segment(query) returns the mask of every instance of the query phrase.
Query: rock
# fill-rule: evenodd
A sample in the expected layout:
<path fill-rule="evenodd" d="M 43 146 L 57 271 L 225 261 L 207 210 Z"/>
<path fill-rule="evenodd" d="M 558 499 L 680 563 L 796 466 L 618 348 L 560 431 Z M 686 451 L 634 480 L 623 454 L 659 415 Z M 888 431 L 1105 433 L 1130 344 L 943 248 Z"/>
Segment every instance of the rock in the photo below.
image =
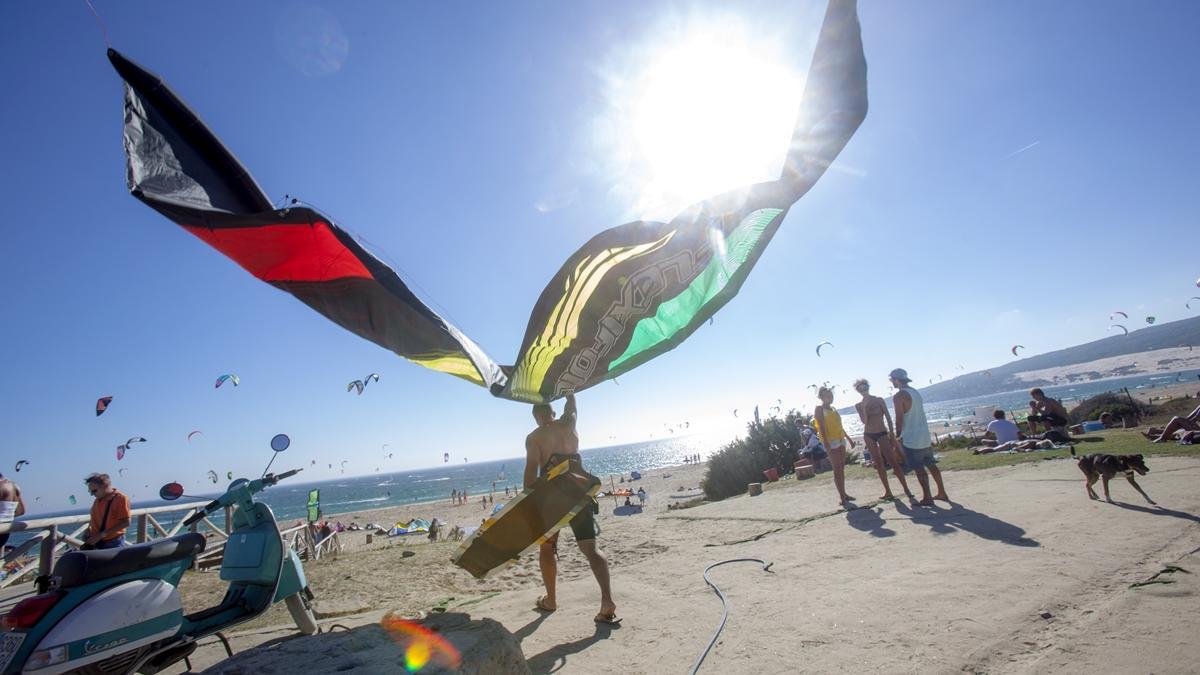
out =
<path fill-rule="evenodd" d="M 1047 620 L 1053 618 L 1052 614 L 1048 612 L 1042 612 L 1040 615 L 1041 618 Z"/>
<path fill-rule="evenodd" d="M 358 675 L 405 672 L 405 651 L 411 646 L 408 636 L 398 631 L 389 631 L 380 624 L 371 624 L 348 630 L 338 630 L 308 637 L 298 637 L 248 650 L 203 671 L 206 675 L 240 675 L 349 672 Z M 419 672 L 434 675 L 526 675 L 530 673 L 517 639 L 499 623 L 491 619 L 472 620 L 469 615 L 461 613 L 432 614 L 416 624 L 439 635 L 459 653 L 460 661 L 456 669 L 438 655 L 438 651 Z"/>
<path fill-rule="evenodd" d="M 415 556 L 417 552 L 410 550 L 405 550 L 401 552 L 402 558 L 406 558 Z"/>

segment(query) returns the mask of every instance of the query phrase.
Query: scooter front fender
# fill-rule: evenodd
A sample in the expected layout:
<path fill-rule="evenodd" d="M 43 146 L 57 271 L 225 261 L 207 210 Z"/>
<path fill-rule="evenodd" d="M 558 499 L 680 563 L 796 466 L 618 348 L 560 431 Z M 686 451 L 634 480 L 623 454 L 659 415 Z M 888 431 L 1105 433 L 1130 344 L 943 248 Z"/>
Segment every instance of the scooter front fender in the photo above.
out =
<path fill-rule="evenodd" d="M 278 602 L 308 587 L 301 560 L 293 549 L 288 549 L 284 560 L 280 579 L 273 602 Z"/>

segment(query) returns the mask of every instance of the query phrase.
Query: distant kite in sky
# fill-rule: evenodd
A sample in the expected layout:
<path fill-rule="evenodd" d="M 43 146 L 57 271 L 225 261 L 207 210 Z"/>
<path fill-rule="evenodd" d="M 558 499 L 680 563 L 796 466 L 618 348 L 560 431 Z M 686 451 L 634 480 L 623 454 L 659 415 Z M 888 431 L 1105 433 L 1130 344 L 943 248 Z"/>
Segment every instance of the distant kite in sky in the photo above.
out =
<path fill-rule="evenodd" d="M 1124 325 L 1118 324 L 1114 324 L 1107 330 L 1112 330 L 1115 328 L 1119 329 L 1123 331 L 1123 335 L 1128 335 L 1129 333 L 1128 329 Z"/>
<path fill-rule="evenodd" d="M 1185 304 L 1186 308 L 1191 309 L 1192 309 L 1190 304 L 1193 300 L 1194 301 L 1200 300 L 1200 296 L 1192 296 Z"/>
<path fill-rule="evenodd" d="M 1125 319 L 1129 318 L 1127 313 L 1118 310 L 1113 312 L 1110 316 L 1110 321 L 1114 320 L 1117 315 L 1119 315 Z"/>
<path fill-rule="evenodd" d="M 450 458 L 450 455 L 447 451 L 444 455 L 443 460 L 444 458 L 444 463 L 448 463 L 448 462 Z"/>
<path fill-rule="evenodd" d="M 214 484 L 219 483 L 219 476 L 215 471 L 210 469 L 207 473 L 208 479 Z"/>
<path fill-rule="evenodd" d="M 1153 316 L 1147 316 L 1145 319 L 1145 323 L 1149 324 L 1147 325 L 1152 325 L 1156 322 L 1156 318 Z"/>
<path fill-rule="evenodd" d="M 122 460 L 128 450 L 130 450 L 133 443 L 142 443 L 147 442 L 147 439 L 143 437 L 131 437 L 124 443 L 118 446 L 116 450 L 117 461 Z"/>
<path fill-rule="evenodd" d="M 30 464 L 29 460 L 22 460 L 17 461 L 14 467 L 14 472 L 20 472 L 22 467 Z"/>
<path fill-rule="evenodd" d="M 203 432 L 199 430 L 193 430 L 187 435 L 186 439 L 189 443 L 195 435 L 202 435 Z"/>
<path fill-rule="evenodd" d="M 325 215 L 296 201 L 278 209 L 241 164 L 161 79 L 110 48 L 108 58 L 125 82 L 125 142 L 128 188 L 134 196 L 236 262 L 256 278 L 286 292 L 349 331 L 422 366 L 463 378 L 502 398 L 532 403 L 547 402 L 615 378 L 678 346 L 736 295 L 794 204 L 811 189 L 833 163 L 863 121 L 868 109 L 866 65 L 854 0 L 829 1 L 780 175 L 772 180 L 730 189 L 688 207 L 669 222 L 635 221 L 598 233 L 567 259 L 549 281 L 533 307 L 517 357 L 511 366 L 500 366 L 475 343 L 416 296 L 401 277 Z M 455 204 L 441 204 L 447 218 L 425 226 L 444 230 L 459 220 Z M 387 217 L 402 220 L 406 212 L 397 206 Z M 449 247 L 445 265 L 455 262 Z"/>
<path fill-rule="evenodd" d="M 113 396 L 105 396 L 100 398 L 96 401 L 95 412 L 97 417 L 103 414 L 107 409 L 113 399 Z"/>
<path fill-rule="evenodd" d="M 223 374 L 216 379 L 214 388 L 219 388 L 227 381 L 231 381 L 235 387 L 240 385 L 240 378 L 234 374 Z"/>
<path fill-rule="evenodd" d="M 816 354 L 819 358 L 821 355 L 821 349 L 826 346 L 833 347 L 834 345 L 828 341 L 824 341 L 816 346 Z"/>
<path fill-rule="evenodd" d="M 1015 356 L 1019 355 L 1018 354 L 1018 350 L 1021 350 L 1025 348 L 1023 345 L 1014 345 L 1011 349 L 1011 353 Z"/>
<path fill-rule="evenodd" d="M 77 502 L 75 495 L 69 495 L 68 500 L 70 504 L 75 505 Z"/>
<path fill-rule="evenodd" d="M 362 394 L 365 387 L 363 381 L 359 380 L 355 380 L 349 383 L 348 383 L 346 391 L 348 392 L 356 390 L 359 395 Z"/>

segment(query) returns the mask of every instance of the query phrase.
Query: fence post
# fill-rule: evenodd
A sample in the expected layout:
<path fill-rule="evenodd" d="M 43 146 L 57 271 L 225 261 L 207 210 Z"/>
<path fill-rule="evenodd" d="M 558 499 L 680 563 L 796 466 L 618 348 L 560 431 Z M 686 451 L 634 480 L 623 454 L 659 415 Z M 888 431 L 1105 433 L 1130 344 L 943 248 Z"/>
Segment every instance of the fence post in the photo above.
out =
<path fill-rule="evenodd" d="M 58 541 L 58 530 L 56 524 L 46 528 L 48 536 L 40 543 L 39 568 L 39 575 L 46 576 L 50 574 L 54 565 L 54 554 Z"/>
<path fill-rule="evenodd" d="M 137 543 L 146 543 L 147 525 L 147 518 L 146 514 L 139 514 L 137 521 Z"/>

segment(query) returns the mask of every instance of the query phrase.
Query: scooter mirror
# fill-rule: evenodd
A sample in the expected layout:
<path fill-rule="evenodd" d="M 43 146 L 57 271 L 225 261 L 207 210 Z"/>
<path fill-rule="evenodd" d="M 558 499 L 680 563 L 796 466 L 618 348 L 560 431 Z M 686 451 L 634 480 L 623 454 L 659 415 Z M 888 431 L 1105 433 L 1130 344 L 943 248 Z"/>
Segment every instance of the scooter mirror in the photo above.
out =
<path fill-rule="evenodd" d="M 270 444 L 273 451 L 277 452 L 281 452 L 287 449 L 290 445 L 290 438 L 285 434 L 278 434 L 271 439 Z"/>
<path fill-rule="evenodd" d="M 160 498 L 166 501 L 173 501 L 178 499 L 184 495 L 184 488 L 181 484 L 174 482 L 161 486 L 159 493 Z"/>

